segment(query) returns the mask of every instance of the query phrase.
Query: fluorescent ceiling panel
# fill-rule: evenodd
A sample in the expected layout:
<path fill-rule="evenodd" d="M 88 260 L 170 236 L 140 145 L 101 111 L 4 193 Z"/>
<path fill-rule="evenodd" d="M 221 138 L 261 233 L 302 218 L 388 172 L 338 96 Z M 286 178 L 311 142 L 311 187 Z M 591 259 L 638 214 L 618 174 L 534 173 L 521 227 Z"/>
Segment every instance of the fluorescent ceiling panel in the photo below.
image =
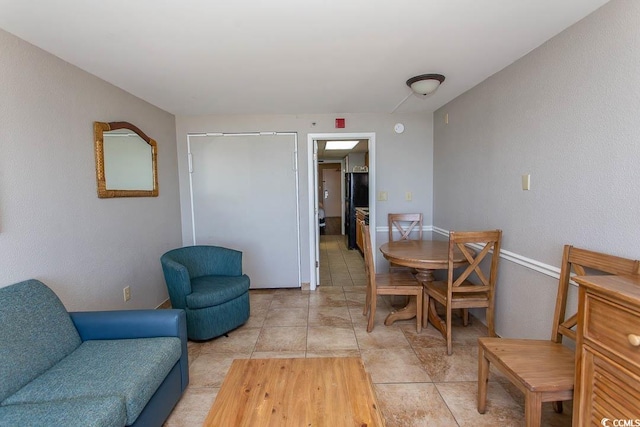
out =
<path fill-rule="evenodd" d="M 348 150 L 352 149 L 357 145 L 359 141 L 355 140 L 356 141 L 327 141 L 325 148 L 325 150 Z"/>

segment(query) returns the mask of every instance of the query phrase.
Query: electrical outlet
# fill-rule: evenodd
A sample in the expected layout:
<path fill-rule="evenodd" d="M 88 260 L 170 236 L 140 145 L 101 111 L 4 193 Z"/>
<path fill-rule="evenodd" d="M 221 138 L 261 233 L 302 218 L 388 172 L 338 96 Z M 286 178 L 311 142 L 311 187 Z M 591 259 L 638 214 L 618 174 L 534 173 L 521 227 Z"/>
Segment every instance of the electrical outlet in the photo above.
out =
<path fill-rule="evenodd" d="M 125 286 L 127 287 L 123 288 L 124 301 L 126 302 L 130 300 L 131 299 L 130 286 Z"/>

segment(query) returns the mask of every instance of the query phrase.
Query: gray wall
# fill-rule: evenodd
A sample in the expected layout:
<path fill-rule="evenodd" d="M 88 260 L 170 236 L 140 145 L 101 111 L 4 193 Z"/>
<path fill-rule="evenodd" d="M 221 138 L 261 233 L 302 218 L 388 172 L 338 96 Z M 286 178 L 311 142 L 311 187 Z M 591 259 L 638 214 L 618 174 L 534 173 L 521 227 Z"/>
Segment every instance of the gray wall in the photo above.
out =
<path fill-rule="evenodd" d="M 55 290 L 70 310 L 83 310 L 155 307 L 168 298 L 158 258 L 165 251 L 181 244 L 175 129 L 175 117 L 5 32 L 0 30 L 0 182 L 0 287 L 33 277 L 42 280 Z M 141 198 L 97 199 L 93 136 L 93 121 L 130 121 L 158 142 L 159 176 L 159 198 Z M 132 300 L 124 304 L 122 287 L 131 285 Z"/>
<path fill-rule="evenodd" d="M 176 120 L 184 245 L 192 243 L 187 152 L 187 133 L 220 132 L 294 131 L 298 133 L 299 194 L 300 204 L 302 282 L 309 282 L 309 262 L 308 160 L 307 134 L 312 133 L 357 133 L 374 132 L 376 136 L 376 163 L 374 167 L 377 191 L 387 191 L 388 201 L 376 203 L 376 225 L 379 229 L 387 226 L 387 214 L 394 211 L 403 212 L 423 212 L 425 225 L 432 224 L 433 134 L 431 114 L 397 114 L 273 115 L 252 116 L 242 115 L 184 117 L 178 116 Z M 334 129 L 335 117 L 345 117 L 346 129 Z M 405 132 L 397 135 L 392 128 L 396 122 L 404 122 Z M 377 244 L 385 242 L 387 238 L 386 231 L 377 230 Z M 404 201 L 406 191 L 413 192 L 413 201 Z M 378 256 L 379 268 L 386 269 L 385 260 Z M 242 165 L 238 165 L 240 174 Z"/>
<path fill-rule="evenodd" d="M 435 112 L 434 117 L 434 225 L 443 229 L 466 229 L 501 228 L 504 232 L 503 249 L 514 253 L 517 263 L 502 259 L 497 294 L 497 333 L 504 336 L 549 337 L 557 280 L 521 265 L 519 261 L 532 261 L 559 267 L 563 244 L 569 244 L 631 258 L 640 258 L 638 215 L 640 211 L 640 117 L 640 1 L 614 0 L 514 63 Z M 521 191 L 522 174 L 531 174 L 531 191 Z M 449 123 L 445 125 L 444 114 L 448 114 Z"/>

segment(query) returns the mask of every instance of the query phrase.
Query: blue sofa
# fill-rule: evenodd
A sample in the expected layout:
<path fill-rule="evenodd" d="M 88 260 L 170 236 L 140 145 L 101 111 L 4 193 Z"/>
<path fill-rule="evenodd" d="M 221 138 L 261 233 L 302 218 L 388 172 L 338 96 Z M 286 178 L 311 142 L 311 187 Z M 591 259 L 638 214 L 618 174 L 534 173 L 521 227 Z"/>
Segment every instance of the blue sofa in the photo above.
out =
<path fill-rule="evenodd" d="M 38 280 L 28 280 L 0 289 L 0 426 L 161 426 L 179 400 L 189 381 L 186 324 L 185 313 L 181 310 L 141 310 L 68 313 L 61 302 L 52 290 Z"/>
<path fill-rule="evenodd" d="M 248 276 L 242 273 L 242 251 L 217 246 L 197 245 L 174 249 L 161 256 L 161 263 L 171 303 L 173 308 L 184 309 L 186 313 L 188 336 L 191 340 L 202 341 L 211 339 L 224 334 L 244 324 L 250 316 L 250 300 L 249 296 L 250 280 Z"/>

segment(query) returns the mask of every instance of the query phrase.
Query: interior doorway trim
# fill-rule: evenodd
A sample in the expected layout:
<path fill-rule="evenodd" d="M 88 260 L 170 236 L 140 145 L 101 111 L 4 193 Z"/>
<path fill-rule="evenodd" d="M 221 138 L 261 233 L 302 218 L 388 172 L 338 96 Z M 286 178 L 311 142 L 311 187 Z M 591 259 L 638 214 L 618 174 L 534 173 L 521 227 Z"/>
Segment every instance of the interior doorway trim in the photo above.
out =
<path fill-rule="evenodd" d="M 319 238 L 317 202 L 318 198 L 317 189 L 317 171 L 318 167 L 317 148 L 317 140 L 334 140 L 353 139 L 368 140 L 369 162 L 369 216 L 371 229 L 375 230 L 375 202 L 376 198 L 375 173 L 375 132 L 363 132 L 361 133 L 327 133 L 307 134 L 308 140 L 307 146 L 308 150 L 308 190 L 309 198 L 308 202 L 309 210 L 309 228 L 310 290 L 315 290 L 318 285 L 319 273 Z M 376 232 L 371 233 L 372 247 L 376 247 Z"/>

